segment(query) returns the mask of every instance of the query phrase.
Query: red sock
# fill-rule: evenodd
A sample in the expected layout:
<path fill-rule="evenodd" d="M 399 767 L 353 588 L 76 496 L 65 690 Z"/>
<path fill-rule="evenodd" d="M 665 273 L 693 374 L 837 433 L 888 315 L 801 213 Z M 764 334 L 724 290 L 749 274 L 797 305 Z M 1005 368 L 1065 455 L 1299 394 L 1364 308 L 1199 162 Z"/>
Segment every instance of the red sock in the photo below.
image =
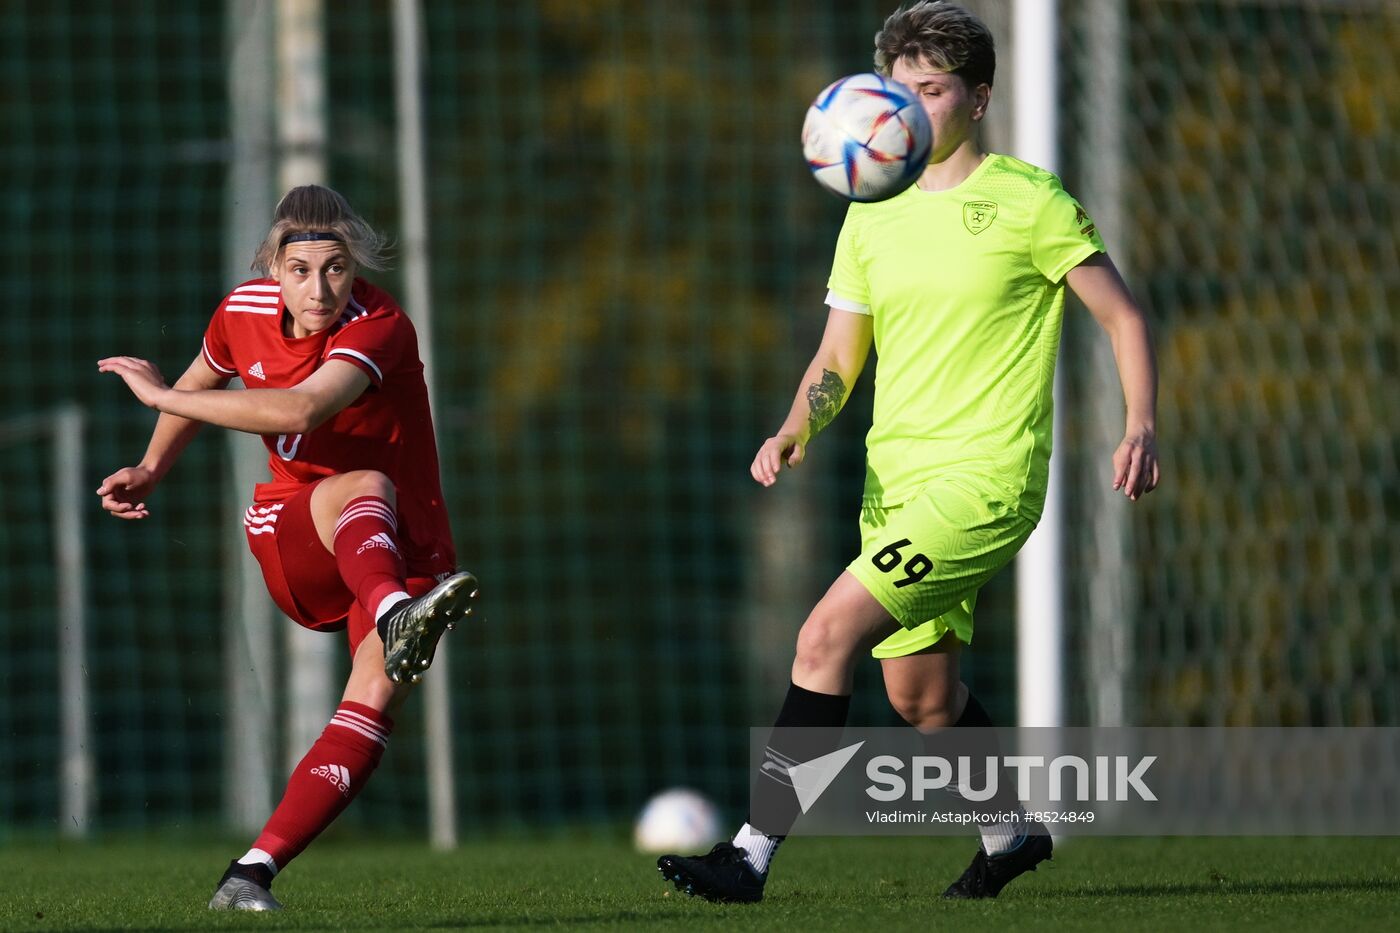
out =
<path fill-rule="evenodd" d="M 378 764 L 393 726 L 392 720 L 368 706 L 348 701 L 341 703 L 327 727 L 292 773 L 283 797 L 253 846 L 270 855 L 279 870 L 297 855 L 339 815 L 364 786 Z"/>
<path fill-rule="evenodd" d="M 373 618 L 382 599 L 398 591 L 405 591 L 406 566 L 396 544 L 397 518 L 393 507 L 379 497 L 365 496 L 349 501 L 342 512 L 333 536 L 335 557 L 343 581 Z"/>

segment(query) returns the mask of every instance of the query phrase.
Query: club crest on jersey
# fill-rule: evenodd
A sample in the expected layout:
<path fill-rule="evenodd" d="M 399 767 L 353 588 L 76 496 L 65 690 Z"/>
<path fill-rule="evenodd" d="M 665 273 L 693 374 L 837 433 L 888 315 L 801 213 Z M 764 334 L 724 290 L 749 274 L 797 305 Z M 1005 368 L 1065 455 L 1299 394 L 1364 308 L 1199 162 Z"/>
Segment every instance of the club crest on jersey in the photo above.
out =
<path fill-rule="evenodd" d="M 963 209 L 963 221 L 966 228 L 974 235 L 979 234 L 991 225 L 997 214 L 998 205 L 994 202 L 985 201 L 964 202 Z"/>

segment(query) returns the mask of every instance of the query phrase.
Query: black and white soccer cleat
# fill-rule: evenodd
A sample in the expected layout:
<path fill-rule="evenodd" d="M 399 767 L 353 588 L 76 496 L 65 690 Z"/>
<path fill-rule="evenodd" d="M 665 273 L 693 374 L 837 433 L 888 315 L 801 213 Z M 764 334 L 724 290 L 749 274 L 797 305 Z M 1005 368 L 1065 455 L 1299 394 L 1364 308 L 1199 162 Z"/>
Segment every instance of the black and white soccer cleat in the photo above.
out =
<path fill-rule="evenodd" d="M 980 899 L 995 898 L 1007 884 L 1022 874 L 1034 870 L 1040 862 L 1051 859 L 1053 846 L 1050 836 L 1042 831 L 1025 835 L 1019 846 L 1013 850 L 996 856 L 990 856 L 981 848 L 961 877 L 945 890 L 943 897 L 951 899 Z"/>
<path fill-rule="evenodd" d="M 448 576 L 426 594 L 400 603 L 391 609 L 384 625 L 385 672 L 392 682 L 420 683 L 423 673 L 431 664 L 438 641 L 444 633 L 473 612 L 472 604 L 479 592 L 478 582 L 471 573 L 460 572 Z"/>
<path fill-rule="evenodd" d="M 746 851 L 728 842 L 717 843 L 706 855 L 690 857 L 663 854 L 657 861 L 658 870 L 682 892 L 714 902 L 731 903 L 756 903 L 762 899 L 766 879 L 758 874 L 746 860 Z"/>

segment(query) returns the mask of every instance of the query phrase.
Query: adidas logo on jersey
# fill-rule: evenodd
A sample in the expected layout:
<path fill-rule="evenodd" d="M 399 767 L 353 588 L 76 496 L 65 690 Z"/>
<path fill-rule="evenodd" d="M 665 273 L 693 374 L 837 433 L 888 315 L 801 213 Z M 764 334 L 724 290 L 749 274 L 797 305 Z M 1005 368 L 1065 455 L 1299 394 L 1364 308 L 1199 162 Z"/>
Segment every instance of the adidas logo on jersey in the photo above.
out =
<path fill-rule="evenodd" d="M 347 796 L 350 788 L 350 773 L 344 765 L 323 765 L 311 769 L 312 776 L 324 777 L 343 794 Z"/>
<path fill-rule="evenodd" d="M 255 377 L 260 380 L 266 380 L 266 376 L 261 361 L 256 361 L 247 371 L 248 375 Z"/>
<path fill-rule="evenodd" d="M 399 552 L 393 540 L 388 534 L 382 533 L 376 533 L 362 543 L 358 548 L 356 552 L 357 555 L 364 553 L 366 550 L 374 548 L 385 548 L 398 556 Z"/>

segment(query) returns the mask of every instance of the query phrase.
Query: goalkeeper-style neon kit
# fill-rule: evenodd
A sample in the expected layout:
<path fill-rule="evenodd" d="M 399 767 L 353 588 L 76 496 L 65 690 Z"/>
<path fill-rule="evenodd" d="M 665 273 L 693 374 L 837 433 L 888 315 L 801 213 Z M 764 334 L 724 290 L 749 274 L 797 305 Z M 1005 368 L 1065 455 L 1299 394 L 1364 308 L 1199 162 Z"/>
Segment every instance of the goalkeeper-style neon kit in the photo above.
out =
<path fill-rule="evenodd" d="M 965 644 L 972 638 L 972 612 L 977 590 L 1015 554 L 1041 516 L 1048 481 L 1054 378 L 1068 271 L 1104 247 L 1092 221 L 1053 174 L 1005 155 L 989 154 L 967 179 L 952 189 L 928 193 L 915 185 L 890 201 L 851 205 L 838 239 L 827 303 L 835 309 L 872 315 L 877 357 L 873 422 L 867 437 L 867 470 L 862 508 L 862 553 L 848 568 L 905 628 L 875 648 L 876 657 L 899 657 L 932 645 L 952 629 Z"/>

